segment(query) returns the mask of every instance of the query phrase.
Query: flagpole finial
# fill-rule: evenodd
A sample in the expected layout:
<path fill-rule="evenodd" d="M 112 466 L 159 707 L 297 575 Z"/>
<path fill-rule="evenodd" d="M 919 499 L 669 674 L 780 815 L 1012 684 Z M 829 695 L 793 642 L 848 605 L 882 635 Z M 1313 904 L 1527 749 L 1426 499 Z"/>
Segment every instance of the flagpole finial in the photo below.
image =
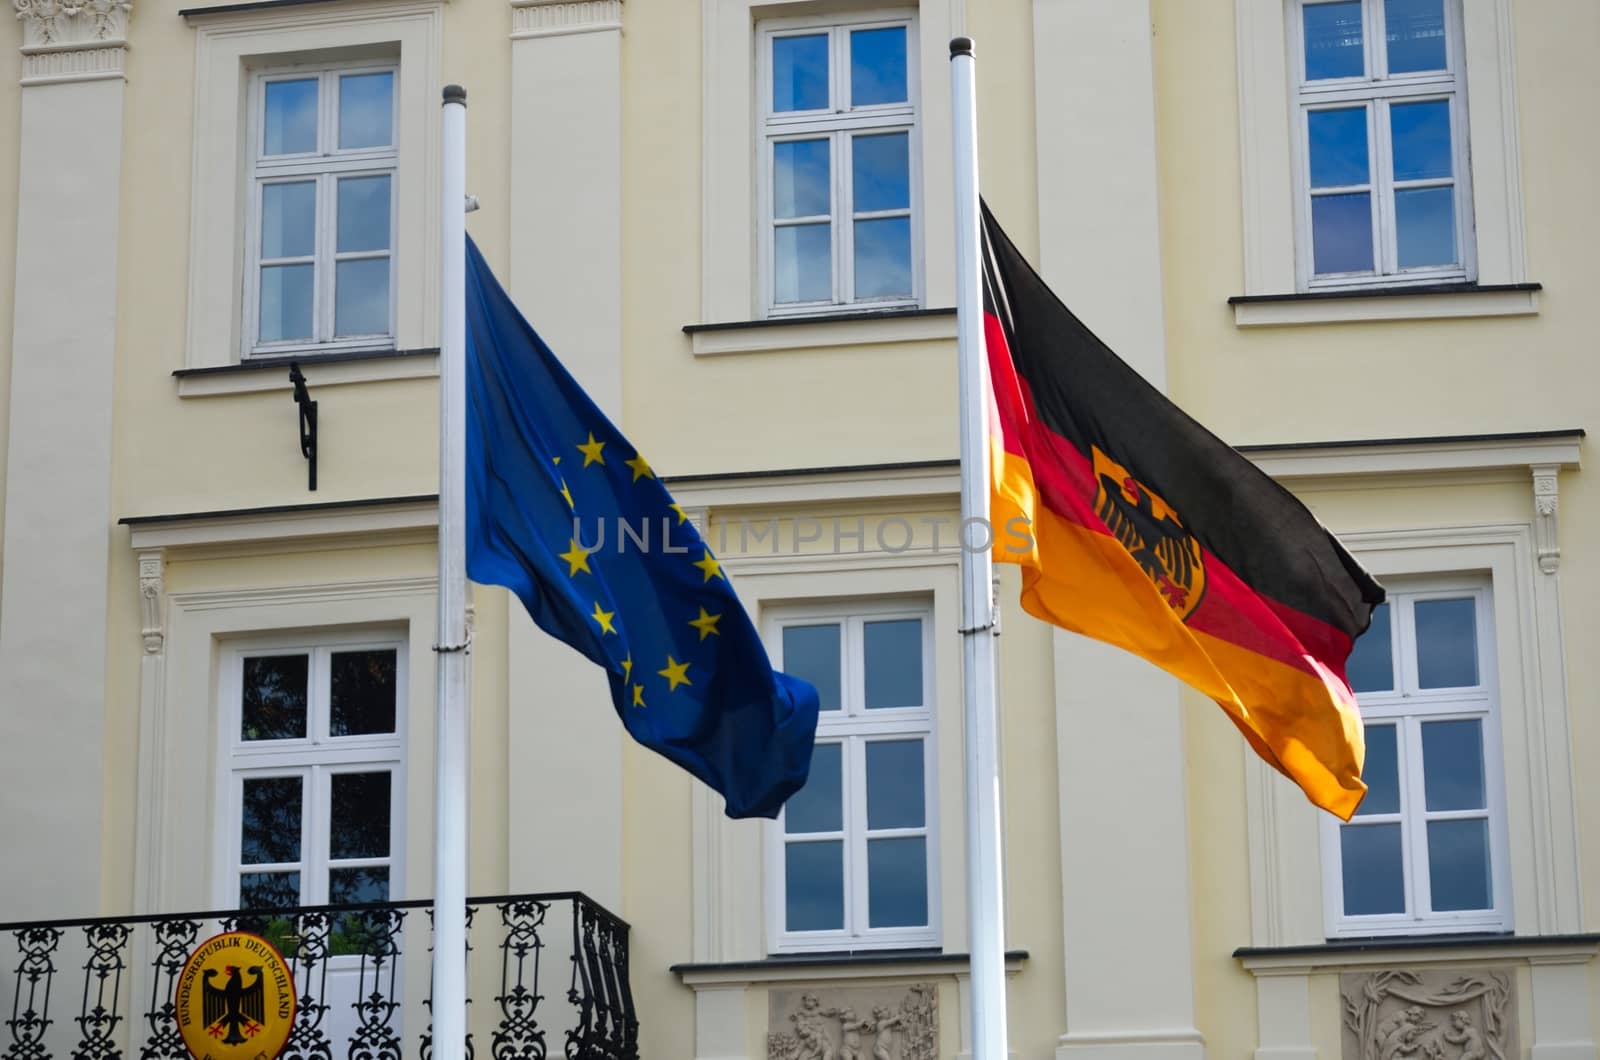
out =
<path fill-rule="evenodd" d="M 974 43 L 971 37 L 959 36 L 951 39 L 949 47 L 952 58 L 961 55 L 974 56 Z"/>
<path fill-rule="evenodd" d="M 465 105 L 467 93 L 462 86 L 455 84 L 449 84 L 444 87 L 442 95 L 444 104 L 456 103 Z"/>

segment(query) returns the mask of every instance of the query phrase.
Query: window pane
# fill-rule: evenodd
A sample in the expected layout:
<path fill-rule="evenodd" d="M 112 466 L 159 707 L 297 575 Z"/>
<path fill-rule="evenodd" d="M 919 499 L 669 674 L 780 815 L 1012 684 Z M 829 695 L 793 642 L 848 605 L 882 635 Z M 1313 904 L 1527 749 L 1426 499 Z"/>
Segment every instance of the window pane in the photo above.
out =
<path fill-rule="evenodd" d="M 865 677 L 865 704 L 868 709 L 919 706 L 923 704 L 922 672 L 922 622 L 918 619 L 865 622 L 864 637 Z"/>
<path fill-rule="evenodd" d="M 312 318 L 314 265 L 309 264 L 262 267 L 261 273 L 259 341 L 268 342 L 313 338 Z"/>
<path fill-rule="evenodd" d="M 783 303 L 829 301 L 832 295 L 831 250 L 831 225 L 817 224 L 778 227 L 775 231 L 776 302 Z"/>
<path fill-rule="evenodd" d="M 388 771 L 363 773 L 336 774 L 331 777 L 331 819 L 329 827 L 329 858 L 335 860 L 351 858 L 384 857 L 389 853 L 390 831 L 391 775 Z"/>
<path fill-rule="evenodd" d="M 339 92 L 339 149 L 351 149 L 389 146 L 393 141 L 393 74 L 388 72 L 369 74 L 340 76 Z"/>
<path fill-rule="evenodd" d="M 785 807 L 785 831 L 789 834 L 817 832 L 833 832 L 842 830 L 842 745 L 838 743 L 817 743 L 814 747 L 809 775 L 805 786 L 788 800 Z"/>
<path fill-rule="evenodd" d="M 1314 271 L 1318 274 L 1369 271 L 1373 268 L 1370 198 L 1367 192 L 1313 197 L 1312 204 Z"/>
<path fill-rule="evenodd" d="M 909 217 L 895 217 L 854 222 L 854 269 L 855 297 L 859 299 L 897 297 L 910 297 L 912 292 L 911 275 L 911 234 Z"/>
<path fill-rule="evenodd" d="M 243 864 L 293 863 L 300 860 L 303 799 L 302 778 L 294 777 L 246 778 L 242 783 L 241 834 L 240 859 Z"/>
<path fill-rule="evenodd" d="M 241 873 L 239 909 L 258 909 L 294 907 L 300 905 L 300 874 L 296 872 L 277 873 Z"/>
<path fill-rule="evenodd" d="M 1481 721 L 1474 719 L 1428 722 L 1421 724 L 1426 810 L 1433 811 L 1483 809 L 1487 807 Z"/>
<path fill-rule="evenodd" d="M 1419 685 L 1423 688 L 1467 687 L 1478 685 L 1475 600 L 1470 598 L 1418 601 L 1414 606 L 1418 660 Z"/>
<path fill-rule="evenodd" d="M 838 930 L 844 927 L 843 900 L 843 842 L 838 840 L 816 842 L 790 842 L 785 845 L 785 882 L 786 926 L 789 931 Z"/>
<path fill-rule="evenodd" d="M 1389 72 L 1393 74 L 1446 69 L 1446 51 L 1443 0 L 1385 0 L 1385 30 Z"/>
<path fill-rule="evenodd" d="M 1480 819 L 1434 821 L 1427 824 L 1432 908 L 1435 912 L 1492 909 L 1493 902 L 1487 821 Z"/>
<path fill-rule="evenodd" d="M 392 650 L 337 652 L 332 654 L 330 736 L 345 736 L 395 732 L 396 714 L 396 652 Z"/>
<path fill-rule="evenodd" d="M 300 182 L 267 184 L 262 186 L 261 253 L 262 260 L 290 257 L 307 257 L 314 254 L 315 230 L 315 182 Z"/>
<path fill-rule="evenodd" d="M 1400 809 L 1400 793 L 1398 776 L 1397 729 L 1394 725 L 1369 725 L 1364 726 L 1366 754 L 1362 776 L 1369 788 L 1357 811 L 1357 815 L 1398 813 Z"/>
<path fill-rule="evenodd" d="M 1445 99 L 1424 102 L 1392 104 L 1389 109 L 1394 160 L 1394 176 L 1397 181 L 1451 177 L 1453 172 L 1449 104 Z"/>
<path fill-rule="evenodd" d="M 390 178 L 387 174 L 343 179 L 338 181 L 337 207 L 337 253 L 385 250 L 390 249 Z"/>
<path fill-rule="evenodd" d="M 317 148 L 317 99 L 318 83 L 316 79 L 290 80 L 266 83 L 263 129 L 263 154 L 272 155 L 315 152 Z"/>
<path fill-rule="evenodd" d="M 1311 178 L 1313 188 L 1359 185 L 1366 184 L 1369 179 L 1366 107 L 1308 111 L 1307 116 Z"/>
<path fill-rule="evenodd" d="M 827 138 L 779 142 L 773 145 L 773 175 L 774 217 L 780 219 L 828 215 L 831 209 L 830 178 L 830 142 Z"/>
<path fill-rule="evenodd" d="M 1341 825 L 1341 861 L 1345 914 L 1354 916 L 1405 912 L 1404 885 L 1401 843 L 1401 825 L 1396 823 L 1373 825 Z"/>
<path fill-rule="evenodd" d="M 1390 605 L 1384 602 L 1374 609 L 1369 629 L 1356 640 L 1347 664 L 1347 674 L 1352 690 L 1358 693 L 1390 690 L 1394 688 Z"/>
<path fill-rule="evenodd" d="M 869 830 L 922 827 L 925 822 L 924 799 L 924 747 L 922 739 L 871 741 L 866 744 L 866 770 L 867 826 Z"/>
<path fill-rule="evenodd" d="M 825 33 L 800 36 L 775 37 L 772 41 L 773 92 L 772 107 L 774 112 L 822 109 L 828 107 L 828 37 Z"/>
<path fill-rule="evenodd" d="M 928 919 L 926 838 L 914 837 L 869 840 L 867 844 L 869 908 L 868 925 L 875 928 L 927 925 Z"/>
<path fill-rule="evenodd" d="M 389 261 L 386 257 L 338 262 L 336 266 L 335 337 L 382 335 L 389 333 Z"/>
<path fill-rule="evenodd" d="M 852 179 L 854 209 L 857 213 L 883 210 L 906 209 L 910 206 L 909 171 L 909 134 L 905 132 L 887 134 L 859 135 L 852 138 Z"/>
<path fill-rule="evenodd" d="M 841 669 L 840 626 L 835 623 L 803 626 L 788 626 L 783 628 L 783 671 L 810 683 L 818 690 L 822 712 L 841 710 Z"/>
<path fill-rule="evenodd" d="M 381 867 L 335 868 L 329 870 L 329 904 L 349 904 L 387 901 L 389 897 L 389 868 Z"/>
<path fill-rule="evenodd" d="M 908 98 L 906 31 L 904 27 L 851 31 L 850 38 L 851 62 L 851 106 L 861 106 L 905 102 Z"/>
<path fill-rule="evenodd" d="M 1307 4 L 1304 8 L 1305 67 L 1307 80 L 1362 76 L 1364 72 L 1364 63 L 1361 6 L 1360 0 L 1348 0 L 1339 3 Z"/>
<path fill-rule="evenodd" d="M 297 655 L 255 657 L 243 659 L 241 740 L 303 739 L 306 735 L 306 710 L 309 656 Z"/>
<path fill-rule="evenodd" d="M 1397 232 L 1398 263 L 1401 268 L 1455 264 L 1458 259 L 1456 244 L 1454 191 L 1452 187 L 1396 191 L 1395 197 Z"/>

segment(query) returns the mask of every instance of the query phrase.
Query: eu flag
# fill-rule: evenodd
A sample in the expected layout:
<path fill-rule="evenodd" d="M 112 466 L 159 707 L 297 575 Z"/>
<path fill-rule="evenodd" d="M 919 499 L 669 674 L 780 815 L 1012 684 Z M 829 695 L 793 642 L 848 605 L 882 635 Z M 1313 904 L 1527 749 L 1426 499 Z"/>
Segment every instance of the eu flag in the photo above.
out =
<path fill-rule="evenodd" d="M 774 816 L 807 779 L 818 713 L 818 695 L 811 685 L 773 670 L 753 625 L 735 595 L 720 564 L 645 460 L 599 411 L 514 306 L 469 238 L 466 293 L 466 573 L 475 582 L 505 586 L 518 596 L 537 625 L 608 670 L 613 706 L 633 738 L 676 763 L 722 794 L 730 817 Z"/>

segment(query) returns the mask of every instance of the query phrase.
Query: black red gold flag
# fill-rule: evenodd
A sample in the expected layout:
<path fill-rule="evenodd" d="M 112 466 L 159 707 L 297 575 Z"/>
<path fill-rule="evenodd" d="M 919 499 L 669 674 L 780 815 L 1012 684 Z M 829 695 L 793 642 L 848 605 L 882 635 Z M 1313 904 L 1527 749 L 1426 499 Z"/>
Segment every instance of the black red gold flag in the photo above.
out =
<path fill-rule="evenodd" d="M 1134 652 L 1215 699 L 1262 758 L 1296 782 L 1314 803 L 1347 820 L 1364 796 L 1362 725 L 1344 669 L 1355 639 L 1364 632 L 1385 591 L 1298 499 L 1167 399 L 1117 356 L 1068 310 L 1027 263 L 983 206 L 984 327 L 992 387 L 992 521 L 1001 528 L 1022 517 L 1032 525 L 1026 548 L 1017 535 L 997 534 L 994 559 L 1023 566 L 1022 607 L 1037 618 Z"/>

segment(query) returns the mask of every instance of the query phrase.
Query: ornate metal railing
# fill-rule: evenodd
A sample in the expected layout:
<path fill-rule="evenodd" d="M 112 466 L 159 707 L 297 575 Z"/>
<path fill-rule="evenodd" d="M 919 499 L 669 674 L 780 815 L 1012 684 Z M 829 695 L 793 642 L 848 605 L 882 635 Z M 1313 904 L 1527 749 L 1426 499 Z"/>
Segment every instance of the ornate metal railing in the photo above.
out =
<path fill-rule="evenodd" d="M 9 1017 L 0 1021 L 0 1060 L 184 1060 L 188 1055 L 178 1031 L 173 989 L 192 951 L 211 935 L 239 929 L 259 934 L 276 944 L 293 971 L 298 1004 L 283 1060 L 431 1060 L 431 903 L 405 901 L 375 904 L 188 913 L 0 924 L 0 1014 L 10 1000 Z M 572 1060 L 637 1060 L 638 1026 L 628 980 L 628 924 L 578 891 L 468 899 L 469 1058 L 484 1047 L 492 1060 L 538 1060 L 561 1054 Z"/>

